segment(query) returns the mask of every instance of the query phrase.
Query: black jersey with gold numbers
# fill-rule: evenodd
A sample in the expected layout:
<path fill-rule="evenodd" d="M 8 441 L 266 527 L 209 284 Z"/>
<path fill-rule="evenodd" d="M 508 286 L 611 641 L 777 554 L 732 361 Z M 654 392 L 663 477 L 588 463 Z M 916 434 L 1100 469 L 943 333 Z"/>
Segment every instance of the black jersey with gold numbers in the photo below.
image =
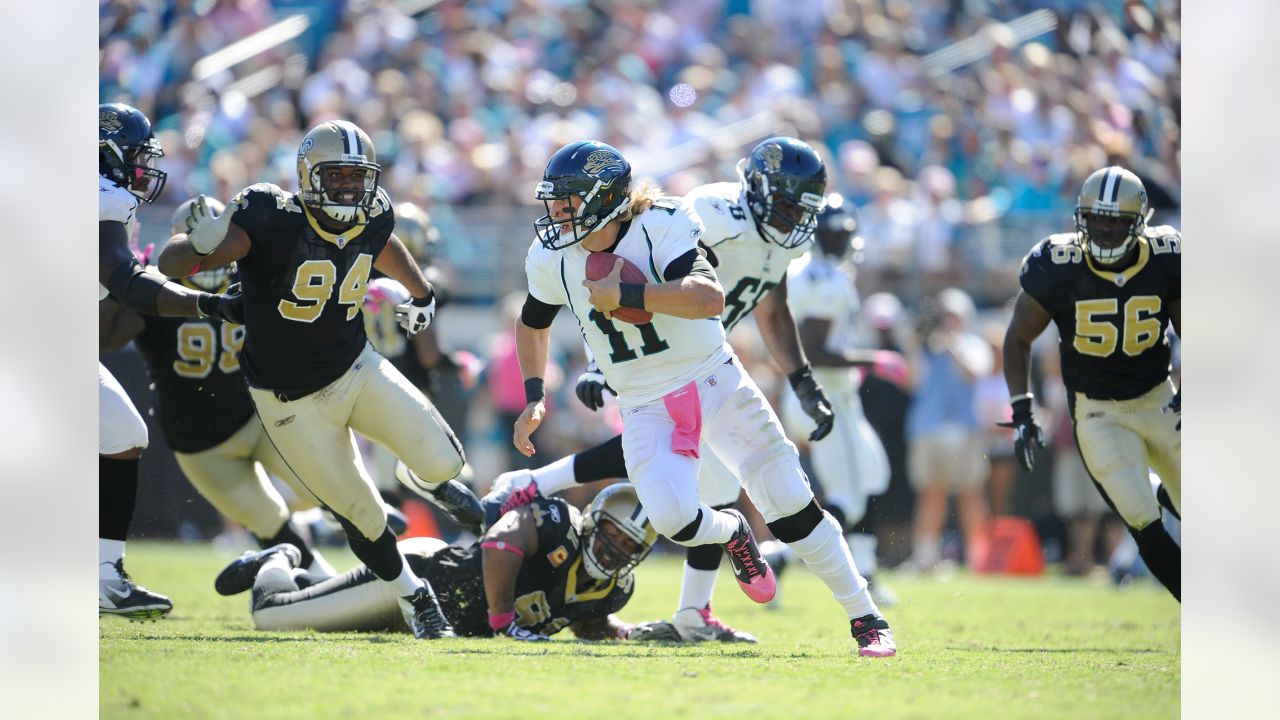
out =
<path fill-rule="evenodd" d="M 1168 226 L 1149 227 L 1139 240 L 1136 262 L 1121 272 L 1107 272 L 1094 264 L 1073 233 L 1053 235 L 1037 244 L 1024 260 L 1019 274 L 1022 289 L 1045 308 L 1059 329 L 1064 385 L 1093 399 L 1120 400 L 1138 397 L 1169 377 L 1171 351 L 1166 334 L 1170 319 L 1169 305 L 1180 299 L 1180 232 Z"/>
<path fill-rule="evenodd" d="M 232 200 L 235 211 L 232 221 L 247 233 L 251 241 L 250 251 L 238 262 L 243 287 L 247 336 L 241 363 L 249 383 L 295 400 L 335 381 L 350 368 L 367 343 L 361 308 L 373 264 L 392 234 L 394 214 L 390 200 L 381 188 L 366 224 L 354 226 L 339 235 L 326 231 L 293 194 L 264 182 L 245 189 Z"/>
<path fill-rule="evenodd" d="M 149 376 L 153 379 L 159 420 L 166 442 L 173 451 L 185 453 L 201 452 L 222 443 L 242 427 L 255 413 L 241 372 L 239 356 L 245 339 L 245 327 L 224 322 L 216 318 L 188 318 L 147 316 L 144 329 L 134 340 L 146 360 Z"/>
<path fill-rule="evenodd" d="M 526 555 L 516 583 L 515 606 L 517 624 L 534 632 L 550 635 L 576 622 L 604 617 L 621 609 L 634 593 L 634 577 L 631 573 L 618 580 L 597 581 L 585 571 L 580 547 L 582 518 L 579 511 L 558 498 L 540 498 L 527 506 L 537 526 L 538 549 Z M 489 636 L 488 607 L 483 584 L 481 546 L 477 543 L 467 548 L 448 546 L 426 556 L 411 554 L 407 556 L 411 569 L 432 584 L 445 614 L 461 636 Z"/>

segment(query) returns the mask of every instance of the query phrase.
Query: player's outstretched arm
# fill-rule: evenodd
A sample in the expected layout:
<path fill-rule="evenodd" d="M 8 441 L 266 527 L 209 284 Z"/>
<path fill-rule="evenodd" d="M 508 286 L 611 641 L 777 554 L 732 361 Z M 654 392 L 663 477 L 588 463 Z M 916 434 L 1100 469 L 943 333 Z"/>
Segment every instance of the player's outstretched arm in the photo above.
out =
<path fill-rule="evenodd" d="M 763 340 L 771 355 L 785 373 L 791 373 L 809 364 L 807 356 L 808 348 L 802 345 L 798 330 L 788 304 L 787 282 L 785 274 L 777 286 L 763 296 L 759 301 L 753 313 L 755 319 Z"/>
<path fill-rule="evenodd" d="M 224 300 L 228 297 L 186 289 L 155 274 L 145 272 L 128 247 L 127 232 L 123 223 L 111 221 L 100 221 L 99 282 L 126 307 L 146 315 L 193 317 L 215 314 L 236 323 L 243 322 L 226 314 L 235 311 Z"/>
<path fill-rule="evenodd" d="M 111 352 L 121 348 L 140 333 L 145 328 L 145 321 L 140 314 L 125 307 L 113 298 L 108 297 L 99 303 L 99 352 Z"/>
<path fill-rule="evenodd" d="M 524 455 L 530 457 L 537 452 L 530 439 L 545 415 L 544 393 L 543 384 L 550 345 L 550 327 L 559 306 L 542 303 L 530 294 L 526 299 L 521 315 L 515 322 L 515 335 L 517 356 L 525 386 L 526 406 L 514 425 L 513 444 Z"/>
<path fill-rule="evenodd" d="M 207 270 L 225 266 L 246 256 L 251 248 L 250 238 L 244 229 L 229 221 L 236 206 L 232 205 L 220 216 L 213 221 L 216 227 L 222 234 L 221 240 L 206 253 L 199 253 L 191 235 L 181 233 L 171 236 L 157 260 L 157 266 L 164 275 L 175 278 L 185 277 L 200 270 Z M 221 226 L 225 218 L 225 229 Z"/>
<path fill-rule="evenodd" d="M 392 279 L 401 283 L 414 298 L 426 298 L 434 293 L 431 285 L 403 243 L 396 235 L 392 234 L 374 262 L 374 268 Z"/>
<path fill-rule="evenodd" d="M 1002 349 L 1003 369 L 1010 396 L 1015 398 L 1028 393 L 1030 386 L 1030 364 L 1031 346 L 1035 339 L 1044 331 L 1051 319 L 1049 313 L 1033 298 L 1024 291 L 1020 291 L 1016 299 L 1012 318 L 1008 327 Z"/>
<path fill-rule="evenodd" d="M 536 523 L 529 507 L 524 507 L 507 513 L 487 531 L 481 539 L 483 580 L 488 607 L 489 625 L 494 632 L 523 640 L 547 639 L 543 636 L 520 630 L 516 624 L 515 601 L 516 583 L 525 558 L 535 556 L 538 550 Z"/>

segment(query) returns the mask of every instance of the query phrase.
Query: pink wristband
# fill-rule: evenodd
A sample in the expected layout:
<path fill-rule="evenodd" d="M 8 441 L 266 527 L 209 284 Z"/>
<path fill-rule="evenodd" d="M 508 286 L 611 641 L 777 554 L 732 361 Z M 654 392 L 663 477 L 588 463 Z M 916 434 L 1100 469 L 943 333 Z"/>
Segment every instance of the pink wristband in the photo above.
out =
<path fill-rule="evenodd" d="M 517 547 L 504 541 L 486 541 L 481 544 L 481 547 L 487 549 L 493 549 L 505 551 L 512 553 L 522 558 L 524 557 L 524 552 Z"/>
<path fill-rule="evenodd" d="M 494 632 L 500 631 L 506 628 L 514 621 L 516 614 L 514 610 L 500 614 L 488 613 L 488 619 L 489 625 Z"/>

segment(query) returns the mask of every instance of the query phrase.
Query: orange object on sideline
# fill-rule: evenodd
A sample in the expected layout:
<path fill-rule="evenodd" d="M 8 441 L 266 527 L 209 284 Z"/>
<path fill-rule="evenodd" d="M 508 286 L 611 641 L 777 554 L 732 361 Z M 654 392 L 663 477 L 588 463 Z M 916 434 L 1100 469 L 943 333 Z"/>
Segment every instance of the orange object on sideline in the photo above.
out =
<path fill-rule="evenodd" d="M 436 523 L 432 509 L 423 501 L 412 497 L 403 501 L 400 508 L 408 520 L 408 526 L 405 532 L 397 539 L 403 539 L 411 537 L 430 537 L 443 539 L 443 536 Z"/>
<path fill-rule="evenodd" d="M 1042 549 L 1033 526 L 1025 517 L 1003 516 L 991 520 L 986 551 L 973 562 L 973 569 L 980 573 L 993 573 L 1019 575 L 1039 575 L 1045 571 L 1045 563 Z"/>

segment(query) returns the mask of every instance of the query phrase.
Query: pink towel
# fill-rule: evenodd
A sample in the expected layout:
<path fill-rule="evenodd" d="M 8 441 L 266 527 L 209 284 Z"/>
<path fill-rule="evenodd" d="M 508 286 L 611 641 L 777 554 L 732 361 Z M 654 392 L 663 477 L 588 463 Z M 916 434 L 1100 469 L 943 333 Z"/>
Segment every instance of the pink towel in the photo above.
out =
<path fill-rule="evenodd" d="M 696 382 L 691 382 L 685 386 L 664 396 L 663 400 L 669 415 L 676 424 L 672 434 L 672 449 L 675 453 L 696 459 L 700 457 L 699 452 L 701 428 L 701 408 Z"/>

